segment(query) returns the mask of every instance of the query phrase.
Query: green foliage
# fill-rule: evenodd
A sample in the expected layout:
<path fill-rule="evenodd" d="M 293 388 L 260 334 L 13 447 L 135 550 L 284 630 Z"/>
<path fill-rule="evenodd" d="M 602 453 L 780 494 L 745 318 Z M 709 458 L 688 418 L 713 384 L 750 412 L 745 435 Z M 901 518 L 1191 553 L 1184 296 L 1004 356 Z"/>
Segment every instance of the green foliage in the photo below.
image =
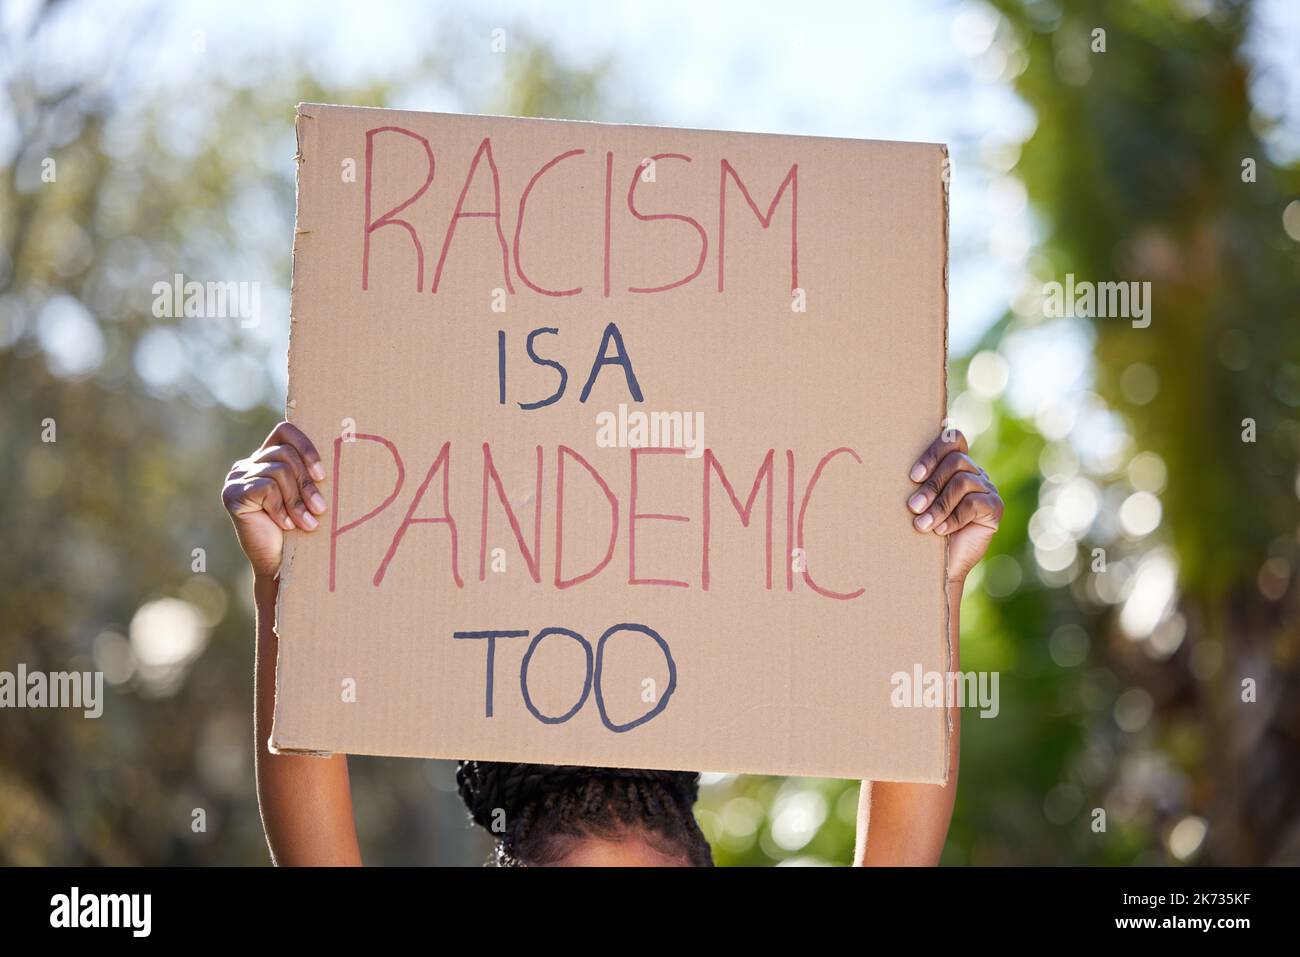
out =
<path fill-rule="evenodd" d="M 217 496 L 231 460 L 258 445 L 280 415 L 294 199 L 294 104 L 304 101 L 388 106 L 412 88 L 452 93 L 459 60 L 473 48 L 461 29 L 406 74 L 363 85 L 333 86 L 282 60 L 249 60 L 240 71 L 198 72 L 186 83 L 136 102 L 100 95 L 106 77 L 16 58 L 6 72 L 5 95 L 21 149 L 0 171 L 0 370 L 7 394 L 0 429 L 6 479 L 0 517 L 10 547 L 0 550 L 0 663 L 47 670 L 105 669 L 112 680 L 103 719 L 85 722 L 79 712 L 51 709 L 8 711 L 0 744 L 0 863 L 261 863 L 267 860 L 253 788 L 251 723 L 252 659 L 251 579 Z M 466 828 L 448 763 L 353 760 L 357 817 L 369 859 L 394 863 L 464 863 L 486 859 L 486 843 Z M 464 107 L 557 114 L 594 108 L 599 72 L 569 67 L 533 40 L 511 31 L 516 69 Z M 237 320 L 155 318 L 153 284 L 180 272 L 188 278 L 259 281 L 263 290 L 261 325 L 246 330 Z M 180 662 L 148 668 L 133 623 L 142 605 L 171 597 L 196 610 L 198 645 Z M 81 341 L 99 342 L 99 358 L 82 369 L 58 369 L 59 310 Z M 55 160 L 53 181 L 40 177 L 46 157 Z M 153 351 L 150 377 L 141 373 L 141 354 Z M 206 570 L 194 572 L 194 550 L 202 549 Z M 55 442 L 42 441 L 46 420 L 53 421 Z M 206 830 L 194 830 L 196 808 L 204 811 Z"/>
<path fill-rule="evenodd" d="M 1273 122 L 1250 102 L 1251 74 L 1243 51 L 1252 8 L 1246 3 L 1217 3 L 1202 17 L 1189 4 L 1098 0 L 1068 4 L 999 0 L 998 42 L 1023 55 L 1014 85 L 1037 119 L 1013 172 L 1024 184 L 1043 234 L 1029 261 L 1033 281 L 1150 281 L 1153 321 L 1144 329 L 1122 319 L 1084 319 L 1093 340 L 1090 394 L 1075 397 L 1073 411 L 1096 406 L 1121 421 L 1129 443 L 1118 462 L 1066 471 L 1098 492 L 1102 504 L 1066 570 L 1040 568 L 1030 528 L 1062 486 L 1042 466 L 1077 440 L 1043 437 L 1038 424 L 998 401 L 972 452 L 997 481 L 1008 508 L 986 563 L 971 577 L 963 607 L 962 667 L 1000 672 L 1002 712 L 995 720 L 964 714 L 960 787 L 944 863 L 1294 863 L 1300 800 L 1297 679 L 1300 644 L 1293 571 L 1297 564 L 1300 353 L 1300 244 L 1283 229 L 1282 213 L 1300 188 L 1300 165 L 1276 160 L 1261 137 Z M 1144 560 L 1162 545 L 1170 547 L 1179 580 L 1176 604 L 1153 633 L 1129 635 L 1116 622 Z M 1127 535 L 1117 524 L 1118 505 L 1134 492 L 1133 455 L 1154 452 L 1164 466 L 1161 525 L 1152 535 Z M 1023 330 L 1048 327 L 1037 299 L 1005 316 L 975 350 L 1002 351 Z M 839 864 L 850 860 L 852 832 L 833 814 L 800 853 Z M 769 863 L 787 854 L 769 840 L 771 817 L 762 817 L 752 838 L 722 845 L 725 862 Z M 739 795 L 769 807 L 777 782 L 741 781 L 719 784 L 705 802 L 706 814 L 719 815 Z M 1243 677 L 1268 690 L 1254 704 L 1241 701 Z M 967 371 L 957 362 L 950 391 L 959 398 Z M 1257 442 L 1242 442 L 1246 419 L 1256 422 Z M 1242 179 L 1246 157 L 1256 161 L 1255 182 Z M 1097 809 L 1106 812 L 1106 830 L 1093 830 Z M 1105 30 L 1105 53 L 1093 49 L 1098 28 Z M 1096 571 L 1097 547 L 1105 548 L 1106 572 Z"/>

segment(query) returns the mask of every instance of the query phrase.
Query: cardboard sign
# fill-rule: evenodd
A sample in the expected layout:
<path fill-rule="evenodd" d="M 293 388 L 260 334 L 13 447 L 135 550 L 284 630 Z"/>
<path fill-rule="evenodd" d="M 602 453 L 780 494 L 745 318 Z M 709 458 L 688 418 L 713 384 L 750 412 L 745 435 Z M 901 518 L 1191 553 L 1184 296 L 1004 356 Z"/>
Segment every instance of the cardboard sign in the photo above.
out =
<path fill-rule="evenodd" d="M 330 508 L 315 534 L 290 533 L 283 564 L 277 697 L 272 742 L 274 749 L 943 782 L 949 727 L 943 708 L 891 705 L 892 675 L 948 670 L 943 540 L 911 529 L 909 468 L 937 433 L 946 411 L 946 150 L 940 146 L 301 105 L 298 111 L 298 207 L 294 259 L 288 415 L 321 449 Z"/>

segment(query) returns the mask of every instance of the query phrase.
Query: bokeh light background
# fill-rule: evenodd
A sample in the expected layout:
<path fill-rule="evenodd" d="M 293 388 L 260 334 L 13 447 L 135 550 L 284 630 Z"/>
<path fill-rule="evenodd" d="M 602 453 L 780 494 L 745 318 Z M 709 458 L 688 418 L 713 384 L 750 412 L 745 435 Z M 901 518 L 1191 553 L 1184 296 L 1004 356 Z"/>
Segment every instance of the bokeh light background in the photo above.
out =
<path fill-rule="evenodd" d="M 0 863 L 266 863 L 252 780 L 251 582 L 216 496 L 230 462 L 260 442 L 283 406 L 293 205 L 294 105 L 300 100 L 774 132 L 947 142 L 951 150 L 951 414 L 1004 492 L 1008 517 L 989 557 L 972 575 L 963 608 L 963 668 L 1000 672 L 1001 714 L 965 719 L 960 793 L 945 864 L 1300 863 L 1300 632 L 1295 583 L 1300 554 L 1300 6 L 1197 0 L 833 3 L 163 3 L 26 2 L 0 4 L 0 451 L 3 455 L 0 668 L 101 669 L 109 690 L 103 718 L 50 710 L 0 711 Z M 707 774 L 699 814 L 720 863 L 846 864 L 851 859 L 857 788 L 852 782 Z M 467 828 L 447 761 L 351 759 L 362 852 L 369 863 L 480 864 L 487 842 Z M 1153 324 L 1043 313 L 1043 285 L 1069 273 L 1088 281 L 1151 281 Z M 260 321 L 154 318 L 152 286 L 174 276 L 260 284 Z M 57 423 L 57 442 L 40 441 L 45 419 Z"/>

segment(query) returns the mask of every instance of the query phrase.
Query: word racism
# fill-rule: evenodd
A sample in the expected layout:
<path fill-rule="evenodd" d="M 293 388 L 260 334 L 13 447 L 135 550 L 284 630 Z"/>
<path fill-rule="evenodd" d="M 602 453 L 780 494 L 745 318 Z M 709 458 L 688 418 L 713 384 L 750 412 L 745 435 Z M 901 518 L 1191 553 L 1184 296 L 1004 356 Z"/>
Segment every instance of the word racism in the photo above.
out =
<path fill-rule="evenodd" d="M 78 887 L 73 886 L 69 894 L 56 894 L 51 899 L 50 926 L 54 928 L 130 928 L 135 938 L 149 937 L 151 931 L 151 894 L 81 894 Z"/>
<path fill-rule="evenodd" d="M 103 672 L 59 672 L 47 674 L 39 671 L 28 672 L 25 664 L 19 663 L 16 673 L 0 670 L 0 708 L 82 708 L 86 718 L 99 718 L 103 712 Z"/>
<path fill-rule="evenodd" d="M 621 500 L 604 476 L 583 455 L 568 446 L 558 444 L 554 458 L 554 530 L 553 587 L 563 590 L 590 580 L 605 571 L 614 558 L 626 502 L 627 584 L 689 588 L 689 581 L 638 577 L 636 539 L 638 524 L 653 520 L 690 523 L 692 517 L 645 511 L 639 479 L 643 458 L 653 456 L 686 457 L 683 448 L 629 448 L 629 483 Z M 331 521 L 328 570 L 329 592 L 335 591 L 338 553 L 344 536 L 370 521 L 394 504 L 406 485 L 406 462 L 395 444 L 384 436 L 359 433 L 334 439 Z M 698 586 L 707 592 L 711 582 L 710 547 L 717 485 L 745 528 L 749 527 L 762 491 L 766 568 L 764 588 L 773 589 L 773 564 L 777 449 L 766 449 L 744 503 L 740 499 L 731 479 L 712 449 L 703 450 L 699 484 Z M 442 444 L 411 497 L 371 582 L 379 588 L 412 524 L 438 524 L 447 526 L 450 577 L 458 589 L 466 587 L 460 568 L 459 524 L 450 503 L 452 448 L 449 441 Z M 807 586 L 822 597 L 848 601 L 862 596 L 864 588 L 840 592 L 813 578 L 806 556 L 805 518 L 826 468 L 844 456 L 861 466 L 864 461 L 852 448 L 840 447 L 822 454 L 802 489 L 795 484 L 795 452 L 785 449 L 784 494 L 785 554 L 804 557 L 803 561 L 786 563 L 786 591 L 794 590 L 794 572 L 798 570 Z M 535 446 L 534 520 L 530 545 L 507 494 L 488 441 L 481 445 L 482 495 L 479 519 L 479 580 L 486 580 L 488 572 L 488 523 L 492 488 L 534 582 L 542 582 L 542 503 L 546 485 L 543 446 Z M 593 567 L 577 572 L 564 568 L 565 522 L 565 494 L 580 468 L 608 502 L 606 555 Z M 384 447 L 392 460 L 394 479 L 391 493 L 354 519 L 340 520 L 341 487 L 346 484 L 341 467 L 344 446 L 356 448 L 370 442 Z M 423 499 L 438 477 L 440 510 L 426 515 Z"/>
<path fill-rule="evenodd" d="M 442 237 L 429 289 L 436 295 L 459 223 L 466 218 L 490 219 L 494 222 L 501 260 L 503 286 L 509 294 L 516 294 L 514 279 L 535 293 L 551 297 L 578 296 L 586 290 L 582 285 L 559 288 L 546 287 L 526 272 L 521 246 L 530 197 L 549 173 L 562 163 L 580 164 L 584 172 L 599 180 L 602 188 L 592 191 L 603 197 L 603 249 L 601 286 L 603 297 L 611 297 L 613 266 L 612 222 L 614 213 L 615 154 L 611 151 L 587 158 L 585 149 L 571 149 L 542 162 L 519 192 L 512 243 L 508 243 L 502 223 L 502 185 L 490 137 L 484 137 L 472 158 L 458 199 Z M 370 289 L 371 234 L 385 226 L 401 226 L 409 236 L 415 256 L 414 285 L 417 292 L 424 291 L 427 260 L 432 261 L 432 246 L 428 258 L 415 226 L 399 215 L 419 201 L 434 181 L 438 162 L 427 138 L 403 127 L 387 126 L 366 130 L 365 201 L 361 265 L 361 289 Z M 734 166 L 724 157 L 719 163 L 716 227 L 717 292 L 724 292 L 728 193 L 737 191 L 764 230 L 768 229 L 783 198 L 789 193 L 790 291 L 798 290 L 798 163 L 790 165 L 764 213 Z M 657 179 L 656 167 L 663 162 L 692 163 L 692 157 L 679 153 L 660 153 L 638 161 L 632 169 L 622 206 L 638 222 L 674 221 L 696 232 L 699 252 L 694 263 L 684 262 L 679 278 L 654 286 L 628 285 L 627 292 L 653 294 L 693 283 L 702 273 L 710 250 L 709 233 L 699 220 L 684 213 L 645 213 L 636 206 L 637 185 Z M 423 182 L 413 179 L 403 200 L 377 216 L 374 209 L 376 150 L 400 146 L 402 136 L 419 143 L 426 157 Z M 489 209 L 465 209 L 465 204 L 476 177 L 490 177 L 493 202 Z"/>

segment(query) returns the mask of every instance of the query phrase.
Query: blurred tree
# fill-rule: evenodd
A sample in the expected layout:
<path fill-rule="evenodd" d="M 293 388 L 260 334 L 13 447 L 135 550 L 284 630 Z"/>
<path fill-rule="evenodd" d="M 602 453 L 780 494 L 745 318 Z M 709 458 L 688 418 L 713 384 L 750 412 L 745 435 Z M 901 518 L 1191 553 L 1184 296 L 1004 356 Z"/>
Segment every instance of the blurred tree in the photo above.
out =
<path fill-rule="evenodd" d="M 988 558 L 972 577 L 963 606 L 963 668 L 1001 673 L 1001 714 L 992 721 L 964 715 L 961 783 L 945 863 L 1300 863 L 1300 632 L 1296 591 L 1300 376 L 1300 164 L 1267 148 L 1272 119 L 1251 102 L 1252 86 L 1269 79 L 1253 73 L 1245 51 L 1253 8 L 1246 2 L 993 0 L 1001 18 L 993 50 L 1037 121 L 1012 173 L 1025 185 L 1040 228 L 1026 292 L 952 373 L 953 411 L 1008 502 L 1005 521 Z M 786 859 L 847 862 L 851 852 L 854 784 L 730 777 L 711 790 L 702 815 L 723 863 L 769 863 Z M 1051 405 L 1025 411 L 985 382 L 1034 341 L 1038 359 L 1067 357 L 1080 335 L 1092 350 L 1079 356 L 1082 387 Z M 1091 314 L 1045 318 L 1046 283 L 1068 280 L 1151 283 L 1151 324 Z M 788 798 L 797 787 L 816 795 L 800 804 Z"/>
<path fill-rule="evenodd" d="M 1026 595 L 1001 603 L 992 626 L 1033 642 L 1044 632 L 1010 616 L 1031 600 L 1057 605 L 1054 627 L 1075 608 L 1095 640 L 1093 687 L 1082 690 L 1110 706 L 1093 709 L 1086 742 L 1063 778 L 1041 774 L 1046 811 L 1075 829 L 1094 807 L 1109 811 L 1109 835 L 1090 835 L 1079 848 L 1083 859 L 1116 862 L 1197 859 L 1211 864 L 1300 862 L 1300 716 L 1296 591 L 1300 378 L 1300 230 L 1283 228 L 1284 211 L 1300 185 L 1300 165 L 1276 158 L 1261 138 L 1271 121 L 1251 103 L 1252 75 L 1245 51 L 1252 10 L 1250 3 L 1094 2 L 1063 4 L 999 0 L 1007 41 L 1025 56 L 1015 86 L 1038 118 L 1016 169 L 1042 222 L 1042 239 L 1032 263 L 1037 282 L 1150 282 L 1149 323 L 1085 315 L 1094 337 L 1093 386 L 1143 455 L 1123 455 L 1099 475 L 1105 507 L 1081 544 L 1068 600 Z M 1160 531 L 1146 535 L 1146 513 L 1154 510 Z M 1162 572 L 1177 573 L 1165 605 Z M 1024 317 L 1009 317 L 994 336 L 1019 326 Z M 1106 548 L 1104 572 L 1096 569 L 1096 547 Z"/>
<path fill-rule="evenodd" d="M 136 22 L 104 23 L 92 55 L 79 24 L 96 14 L 88 7 L 47 2 L 0 33 L 4 105 L 0 112 L 0 375 L 6 398 L 0 429 L 5 485 L 0 514 L 8 545 L 0 554 L 0 668 L 104 671 L 109 679 L 103 718 L 86 721 L 77 710 L 6 710 L 0 736 L 0 864 L 263 863 L 267 858 L 252 788 L 250 578 L 217 497 L 231 459 L 259 444 L 282 410 L 290 240 L 294 211 L 294 104 L 302 100 L 388 106 L 403 97 L 440 95 L 470 110 L 490 105 L 512 112 L 595 110 L 601 70 L 568 65 L 523 31 L 510 32 L 510 53 L 496 83 L 479 83 L 475 96 L 455 92 L 462 61 L 487 52 L 487 30 L 467 24 L 429 31 L 439 39 L 425 60 L 376 82 L 339 86 L 322 83 L 292 58 L 249 56 L 234 66 L 208 58 L 199 37 L 187 60 L 193 71 L 162 88 L 139 82 L 140 51 L 166 52 L 151 15 Z M 484 860 L 487 843 L 466 829 L 448 763 L 355 759 L 354 785 L 359 825 L 370 858 L 391 864 Z M 154 283 L 186 279 L 256 282 L 261 290 L 261 321 L 156 316 Z"/>

